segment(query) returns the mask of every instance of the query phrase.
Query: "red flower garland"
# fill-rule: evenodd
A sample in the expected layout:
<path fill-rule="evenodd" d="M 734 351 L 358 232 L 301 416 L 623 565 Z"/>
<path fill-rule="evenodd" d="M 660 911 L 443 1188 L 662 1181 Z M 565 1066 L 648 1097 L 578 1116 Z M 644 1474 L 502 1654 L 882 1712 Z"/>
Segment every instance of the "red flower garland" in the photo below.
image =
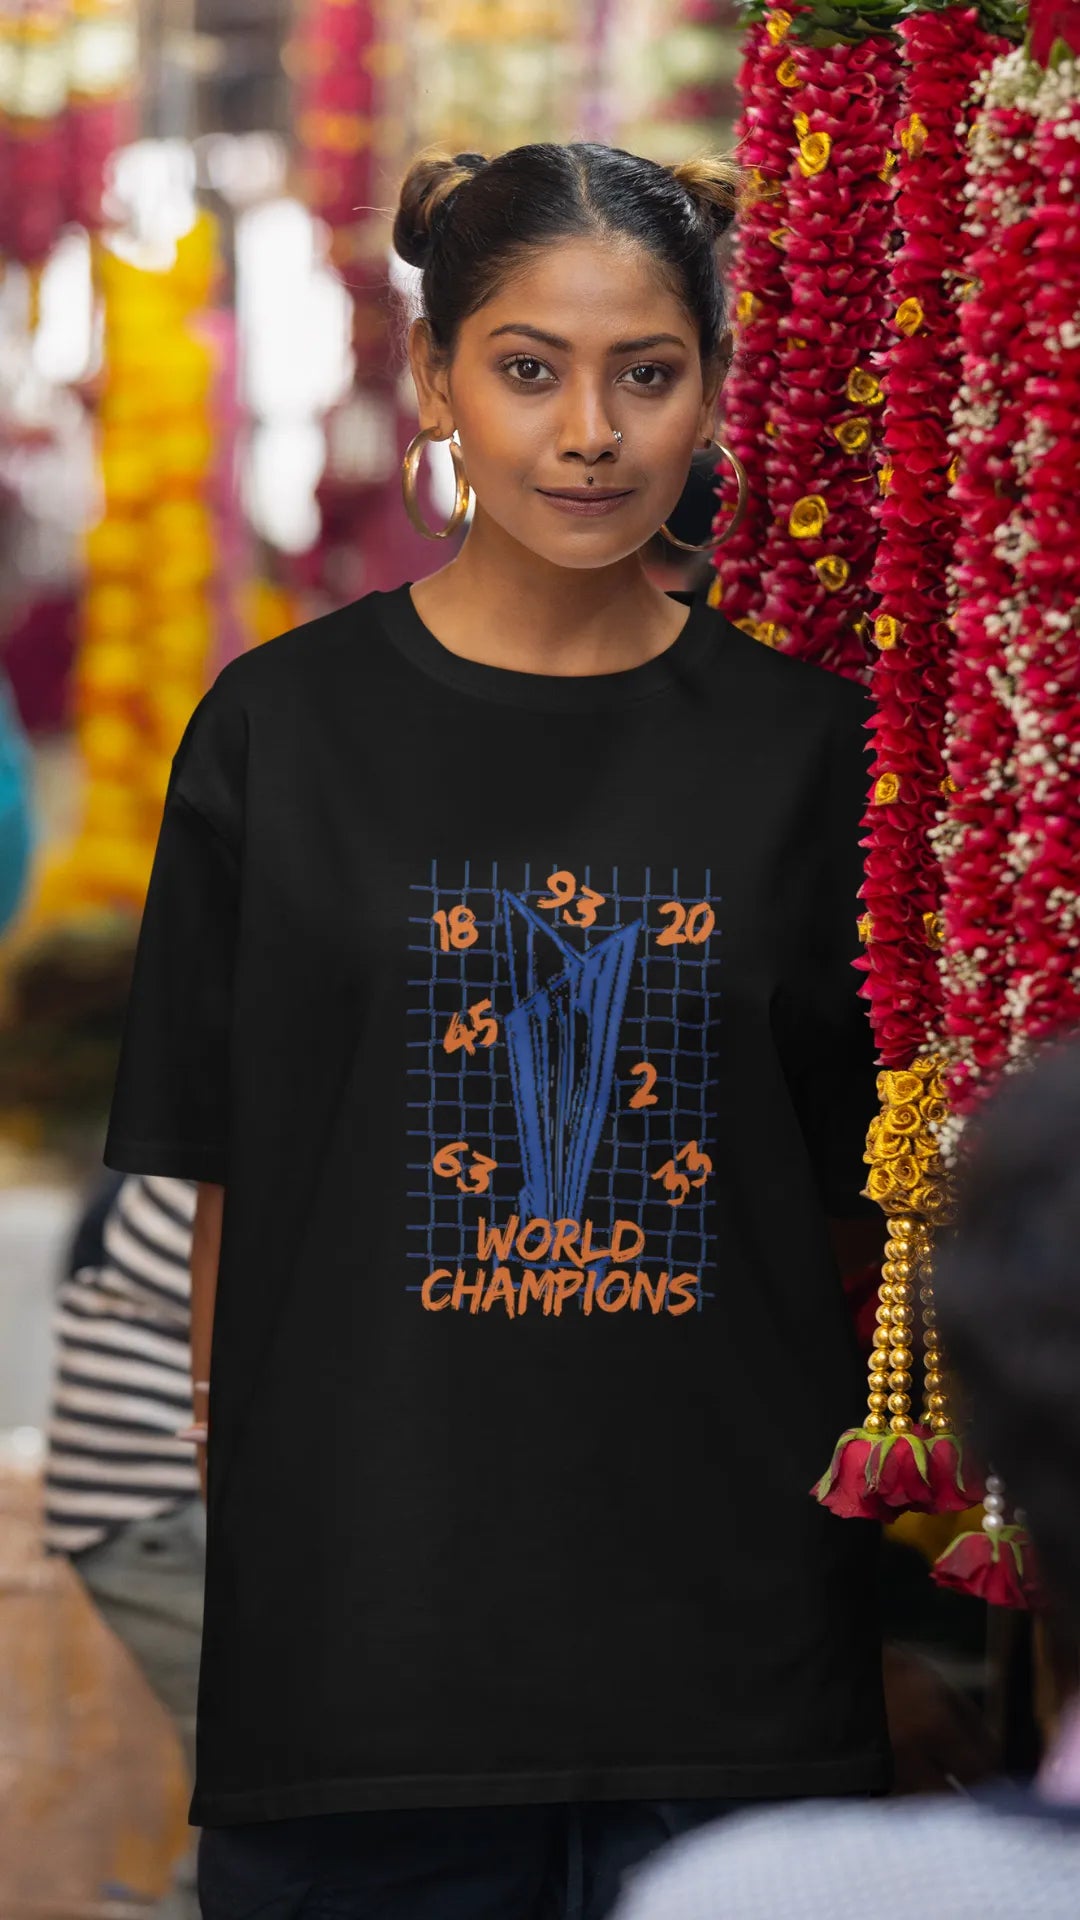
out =
<path fill-rule="evenodd" d="M 58 237 L 64 220 L 65 158 L 64 118 L 67 90 L 67 33 L 66 0 L 39 0 L 33 9 L 18 10 L 15 17 L 0 23 L 0 51 L 8 71 L 0 127 L 0 255 L 36 271 L 43 266 Z"/>
<path fill-rule="evenodd" d="M 1030 240 L 1033 283 L 1023 355 L 1025 431 L 1017 452 L 1023 488 L 1016 582 L 1025 603 L 1017 645 L 1015 699 L 1019 807 L 1012 849 L 1014 932 L 1006 1007 L 1011 1057 L 1024 1058 L 1037 1044 L 1080 1022 L 1080 550 L 1077 543 L 1076 492 L 1080 463 L 1080 211 L 1080 95 L 1065 83 L 1058 108 L 1054 74 L 1039 92 L 1051 110 L 1038 123 L 1033 156 L 1040 183 Z"/>
<path fill-rule="evenodd" d="M 971 296 L 962 308 L 963 373 L 954 427 L 960 466 L 953 497 L 959 520 L 954 578 L 958 601 L 953 621 L 956 636 L 947 743 L 948 770 L 956 789 L 936 842 L 943 863 L 943 1003 L 952 1099 L 959 1116 L 969 1111 L 1007 1060 L 1009 1049 L 1007 990 L 1012 966 L 1014 888 L 1011 849 L 1018 823 L 1014 759 L 1016 740 L 1010 653 L 1019 619 L 1017 549 L 1007 526 L 1021 495 L 1016 449 L 1025 436 L 1023 341 L 1028 300 L 1036 293 L 1034 262 L 1029 247 L 1035 228 L 1036 174 L 1031 109 L 1008 96 L 1024 70 L 1024 55 L 1016 50 L 998 60 L 972 146 L 969 220 Z"/>
<path fill-rule="evenodd" d="M 389 53 L 375 0 L 313 0 L 301 17 L 290 60 L 299 85 L 295 124 L 302 152 L 301 187 L 309 206 L 330 226 L 332 259 L 345 276 L 353 301 L 353 343 L 357 386 L 391 387 L 395 376 L 387 346 L 386 277 L 386 222 L 374 208 L 376 123 L 383 108 L 381 74 Z"/>
<path fill-rule="evenodd" d="M 1080 816 L 1075 769 L 1080 755 L 1080 686 L 1075 635 L 1080 619 L 1080 577 L 1072 516 L 1079 444 L 1073 412 L 1080 394 L 1079 276 L 1076 261 L 1080 224 L 1071 204 L 1080 176 L 1075 156 L 1080 102 L 1072 67 L 1043 74 L 1019 51 L 1000 58 L 988 80 L 986 110 L 972 146 L 971 272 L 976 292 L 964 316 L 965 386 L 957 416 L 962 461 L 957 496 L 968 512 L 958 550 L 958 641 L 951 713 L 951 765 L 959 788 L 940 836 L 947 871 L 946 925 L 952 940 L 943 968 L 955 1091 L 961 1119 L 989 1092 L 998 1074 L 1080 1013 L 1075 845 Z M 1004 1524 L 1004 1489 L 991 1480 L 983 1529 L 960 1536 L 934 1569 L 938 1583 L 1016 1608 L 1036 1604 L 1038 1587 L 1031 1544 L 1022 1526 Z"/>
<path fill-rule="evenodd" d="M 866 991 L 882 1061 L 886 1066 L 907 1066 L 917 1054 L 938 1043 L 942 997 L 938 960 L 942 874 L 929 837 L 943 802 L 943 739 L 951 637 L 948 629 L 947 574 L 957 534 L 956 506 L 949 498 L 952 454 L 948 439 L 959 373 L 958 289 L 968 127 L 975 79 L 1004 44 L 984 30 L 974 8 L 912 14 L 899 24 L 905 59 L 896 210 L 902 238 L 891 267 L 889 304 L 895 340 L 877 359 L 885 389 L 883 499 L 879 510 L 881 537 L 869 586 L 881 597 L 874 632 L 880 651 L 873 670 L 876 745 L 872 799 L 866 820 Z"/>
<path fill-rule="evenodd" d="M 758 626 L 764 598 L 761 557 L 769 521 L 767 460 L 772 402 L 780 380 L 780 323 L 789 306 L 789 292 L 776 239 L 786 229 L 787 174 L 795 139 L 791 118 L 790 89 L 797 76 L 787 36 L 792 16 L 777 8 L 763 22 L 750 25 L 739 80 L 743 108 L 738 130 L 739 159 L 749 172 L 750 190 L 739 221 L 732 275 L 737 351 L 723 391 L 724 439 L 741 461 L 748 476 L 748 505 L 742 524 L 713 557 L 718 577 L 710 598 L 735 622 L 764 638 Z M 735 508 L 736 490 L 729 464 L 722 460 L 717 471 L 718 512 L 715 525 L 718 536 Z"/>
<path fill-rule="evenodd" d="M 134 0 L 73 0 L 66 124 L 67 170 L 67 217 L 95 233 L 103 224 L 102 201 L 109 159 L 115 150 L 136 135 L 137 32 Z"/>
<path fill-rule="evenodd" d="M 898 103 L 899 65 L 896 44 L 879 35 L 854 44 L 797 44 L 793 58 L 801 86 L 794 98 L 797 152 L 788 181 L 788 230 L 782 261 L 792 303 L 779 325 L 784 344 L 782 382 L 770 425 L 775 429 L 769 464 L 771 524 L 764 555 L 766 586 L 764 615 L 781 648 L 860 680 L 869 670 L 863 616 L 876 542 L 871 469 L 878 384 L 867 375 L 871 355 L 885 343 L 888 256 L 893 224 L 890 145 Z"/>
<path fill-rule="evenodd" d="M 933 1312 L 931 1233 L 948 1212 L 951 1198 L 936 1135 L 947 1114 L 938 1052 L 942 1000 L 939 972 L 941 870 L 931 837 L 945 788 L 943 738 L 948 682 L 947 572 L 956 534 L 949 428 L 959 369 L 958 289 L 965 190 L 966 133 L 975 77 L 1003 44 L 985 31 L 974 9 L 909 15 L 897 28 L 903 48 L 903 120 L 895 131 L 900 158 L 896 209 L 902 238 L 892 260 L 888 296 L 892 343 L 871 357 L 882 378 L 860 369 L 863 403 L 885 396 L 880 539 L 868 586 L 881 597 L 873 635 L 880 651 L 871 676 L 876 708 L 874 780 L 866 820 L 865 992 L 886 1073 L 878 1079 L 883 1111 L 869 1131 L 870 1192 L 891 1218 L 880 1293 L 878 1350 L 871 1360 L 867 1424 L 844 1435 L 816 1496 L 837 1513 L 886 1519 L 901 1511 L 962 1511 L 981 1496 L 951 1425 L 945 1365 Z M 912 1424 L 912 1369 L 918 1359 L 916 1292 L 924 1304 L 924 1423 Z"/>
<path fill-rule="evenodd" d="M 1042 67 L 1049 66 L 1056 41 L 1060 40 L 1075 54 L 1080 54 L 1080 0 L 1032 0 L 1029 8 L 1030 50 L 1033 59 Z"/>

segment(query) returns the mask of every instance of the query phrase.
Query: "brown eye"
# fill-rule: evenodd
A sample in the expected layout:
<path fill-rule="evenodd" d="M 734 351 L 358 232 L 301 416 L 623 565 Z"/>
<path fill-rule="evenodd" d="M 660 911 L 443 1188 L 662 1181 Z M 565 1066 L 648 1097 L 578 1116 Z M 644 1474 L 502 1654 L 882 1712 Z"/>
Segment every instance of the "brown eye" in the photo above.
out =
<path fill-rule="evenodd" d="M 503 370 L 514 384 L 529 384 L 533 385 L 548 384 L 546 377 L 550 370 L 534 356 L 517 355 L 503 363 Z"/>
<path fill-rule="evenodd" d="M 670 384 L 672 373 L 670 368 L 660 363 L 641 363 L 628 369 L 625 377 L 642 391 L 653 391 L 658 392 Z"/>

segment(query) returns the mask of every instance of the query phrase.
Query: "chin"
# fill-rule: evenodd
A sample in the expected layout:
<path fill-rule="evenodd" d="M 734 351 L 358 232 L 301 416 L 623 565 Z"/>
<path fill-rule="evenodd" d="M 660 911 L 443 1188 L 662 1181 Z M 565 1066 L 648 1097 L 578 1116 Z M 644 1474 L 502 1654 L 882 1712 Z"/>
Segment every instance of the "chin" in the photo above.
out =
<path fill-rule="evenodd" d="M 573 571 L 594 571 L 616 565 L 639 551 L 651 537 L 652 529 L 630 531 L 625 525 L 617 535 L 601 521 L 593 525 L 586 524 L 567 537 L 531 538 L 523 531 L 513 533 L 512 537 L 531 552 L 554 566 Z"/>

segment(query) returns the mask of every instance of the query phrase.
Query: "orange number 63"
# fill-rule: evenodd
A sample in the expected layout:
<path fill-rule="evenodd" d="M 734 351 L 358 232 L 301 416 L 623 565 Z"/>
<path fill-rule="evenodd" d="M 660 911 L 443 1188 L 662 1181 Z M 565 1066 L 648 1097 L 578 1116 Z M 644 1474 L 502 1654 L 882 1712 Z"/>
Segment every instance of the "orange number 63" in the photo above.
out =
<path fill-rule="evenodd" d="M 432 1162 L 433 1170 L 439 1178 L 454 1179 L 458 1190 L 464 1193 L 483 1193 L 490 1189 L 491 1175 L 497 1168 L 496 1161 L 471 1148 L 467 1141 L 456 1141 L 445 1146 L 436 1153 Z M 463 1176 L 463 1158 L 466 1154 L 470 1156 L 469 1173 L 474 1177 L 467 1181 Z"/>

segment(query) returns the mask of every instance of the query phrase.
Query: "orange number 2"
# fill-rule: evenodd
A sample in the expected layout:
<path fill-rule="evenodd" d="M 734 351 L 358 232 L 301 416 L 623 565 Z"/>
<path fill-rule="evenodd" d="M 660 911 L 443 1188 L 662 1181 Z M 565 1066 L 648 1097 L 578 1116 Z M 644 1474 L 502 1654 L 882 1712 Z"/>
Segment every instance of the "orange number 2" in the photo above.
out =
<path fill-rule="evenodd" d="M 635 1092 L 629 1102 L 630 1109 L 641 1109 L 657 1104 L 657 1097 L 652 1090 L 657 1082 L 657 1071 L 649 1062 L 642 1062 L 631 1068 L 631 1077 L 642 1079 L 642 1084 Z"/>

